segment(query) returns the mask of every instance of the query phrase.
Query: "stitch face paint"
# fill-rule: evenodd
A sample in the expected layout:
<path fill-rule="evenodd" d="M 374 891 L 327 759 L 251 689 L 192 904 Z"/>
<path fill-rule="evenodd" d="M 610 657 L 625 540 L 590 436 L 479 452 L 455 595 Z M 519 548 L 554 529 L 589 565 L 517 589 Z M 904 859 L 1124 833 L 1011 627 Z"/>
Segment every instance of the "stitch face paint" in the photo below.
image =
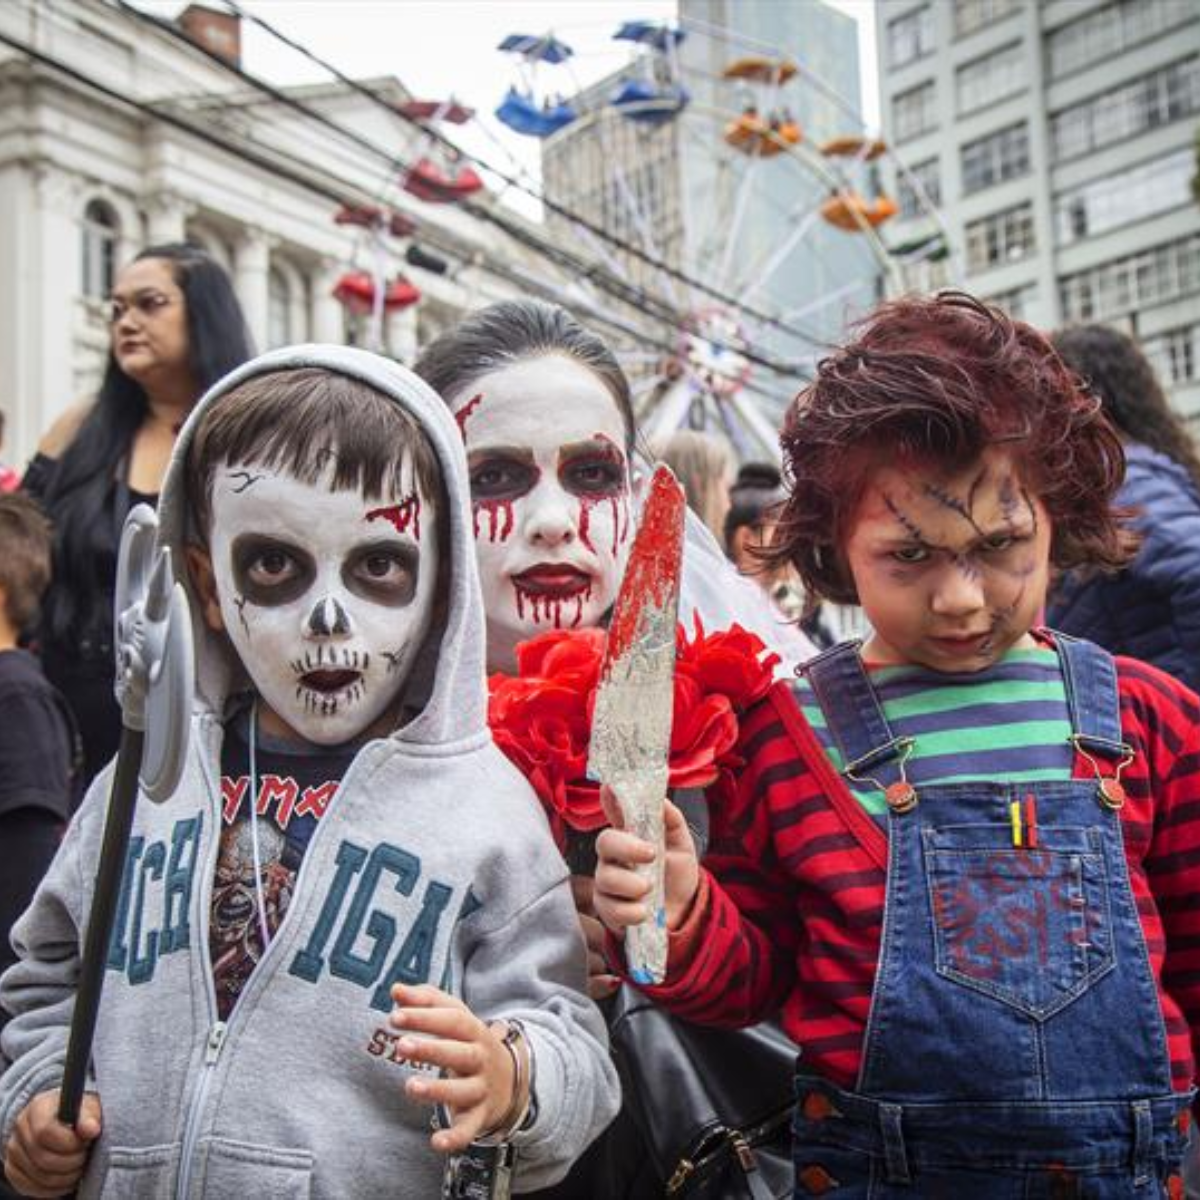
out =
<path fill-rule="evenodd" d="M 258 691 L 264 730 L 324 745 L 340 744 L 395 719 L 392 709 L 432 619 L 438 562 L 427 499 L 416 490 L 415 479 L 406 494 L 367 501 L 358 491 L 328 491 L 331 469 L 315 486 L 302 483 L 289 474 L 256 469 L 249 485 L 245 469 L 218 469 L 213 482 L 211 558 L 222 624 Z M 419 524 L 422 514 L 428 521 L 422 538 Z"/>
<path fill-rule="evenodd" d="M 589 369 L 562 355 L 552 354 L 514 364 L 483 376 L 452 401 L 468 455 L 477 553 L 487 616 L 489 668 L 512 668 L 514 645 L 549 629 L 595 626 L 615 597 L 631 532 L 630 477 L 625 451 L 626 431 L 619 408 L 605 386 Z"/>
<path fill-rule="evenodd" d="M 1049 576 L 1050 522 L 1042 502 L 1025 489 L 1009 451 L 991 448 L 975 463 L 949 471 L 932 465 L 879 468 L 861 500 L 844 552 L 865 612 L 875 632 L 863 652 L 874 662 L 920 664 L 943 672 L 973 672 L 987 668 L 1012 647 L 1035 645 L 1029 633 L 1042 607 Z"/>

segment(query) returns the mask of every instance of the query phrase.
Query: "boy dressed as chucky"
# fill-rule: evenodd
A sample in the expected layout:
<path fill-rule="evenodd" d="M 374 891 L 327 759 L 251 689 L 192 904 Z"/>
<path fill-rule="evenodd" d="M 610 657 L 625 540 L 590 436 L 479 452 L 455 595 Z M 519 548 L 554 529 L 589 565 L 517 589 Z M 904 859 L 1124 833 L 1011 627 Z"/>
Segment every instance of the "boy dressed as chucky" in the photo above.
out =
<path fill-rule="evenodd" d="M 486 730 L 483 633 L 461 438 L 443 403 L 408 371 L 361 351 L 305 346 L 261 357 L 228 377 L 201 402 L 181 434 L 161 499 L 162 540 L 190 570 L 197 643 L 197 693 L 189 757 L 177 793 L 164 805 L 139 804 L 126 867 L 85 1105 L 75 1130 L 54 1118 L 79 950 L 103 823 L 107 776 L 93 786 L 15 939 L 22 959 L 3 978 L 2 1002 L 14 1015 L 3 1034 L 0 1133 L 9 1180 L 28 1195 L 265 1197 L 438 1196 L 446 1154 L 479 1137 L 509 1137 L 517 1147 L 517 1187 L 539 1187 L 556 1180 L 616 1111 L 617 1093 L 601 1017 L 584 995 L 585 964 L 566 872 L 529 788 L 494 747 Z M 434 1102 L 444 1104 L 453 1123 L 430 1135 Z"/>
<path fill-rule="evenodd" d="M 1037 332 L 959 293 L 884 305 L 849 346 L 825 360 L 789 415 L 783 441 L 794 486 L 782 516 L 777 556 L 795 564 L 812 593 L 862 605 L 874 633 L 811 659 L 795 689 L 779 683 L 742 725 L 743 768 L 710 805 L 715 828 L 703 868 L 677 815 L 671 814 L 666 859 L 670 948 L 667 980 L 650 993 L 678 1014 L 705 1024 L 745 1026 L 777 1008 L 800 1050 L 795 1121 L 796 1195 L 886 1198 L 1178 1197 L 1200 1026 L 1200 773 L 1200 710 L 1196 695 L 1159 670 L 1036 627 L 1052 568 L 1086 564 L 1119 568 L 1133 548 L 1110 504 L 1124 471 L 1121 446 L 1091 397 Z M 613 931 L 643 920 L 645 885 L 633 868 L 654 858 L 649 845 L 613 829 L 601 835 L 596 907 Z"/>

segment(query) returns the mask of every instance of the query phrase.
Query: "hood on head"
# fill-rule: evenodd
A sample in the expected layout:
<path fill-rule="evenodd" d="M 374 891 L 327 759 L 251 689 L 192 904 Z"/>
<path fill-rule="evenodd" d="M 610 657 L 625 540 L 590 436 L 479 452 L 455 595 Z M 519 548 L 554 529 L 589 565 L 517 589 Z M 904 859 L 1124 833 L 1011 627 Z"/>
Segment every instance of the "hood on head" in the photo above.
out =
<path fill-rule="evenodd" d="M 231 692 L 248 687 L 249 679 L 226 637 L 208 630 L 187 569 L 184 547 L 196 528 L 188 509 L 184 465 L 188 449 L 204 412 L 217 398 L 248 380 L 264 374 L 315 367 L 360 381 L 395 401 L 422 427 L 439 464 L 446 506 L 449 543 L 442 551 L 447 567 L 443 619 L 436 625 L 413 667 L 405 697 L 406 704 L 421 711 L 393 735 L 403 742 L 430 744 L 451 742 L 482 733 L 486 726 L 486 706 L 484 614 L 476 567 L 466 460 L 458 428 L 443 401 L 414 373 L 392 361 L 356 348 L 313 344 L 283 348 L 258 356 L 221 379 L 198 402 L 178 436 L 159 500 L 159 543 L 170 548 L 173 566 L 189 597 L 196 650 L 196 684 L 200 701 L 220 715 Z"/>

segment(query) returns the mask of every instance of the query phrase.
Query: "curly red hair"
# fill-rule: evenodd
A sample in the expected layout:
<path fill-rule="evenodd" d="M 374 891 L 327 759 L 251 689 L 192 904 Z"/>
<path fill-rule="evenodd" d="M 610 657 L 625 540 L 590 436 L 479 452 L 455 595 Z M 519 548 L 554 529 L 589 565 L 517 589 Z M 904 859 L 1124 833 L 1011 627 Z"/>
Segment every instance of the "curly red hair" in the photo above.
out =
<path fill-rule="evenodd" d="M 967 465 L 996 443 L 1008 443 L 1025 484 L 1040 497 L 1052 521 L 1051 561 L 1062 569 L 1088 564 L 1114 570 L 1126 564 L 1136 550 L 1136 536 L 1123 525 L 1128 514 L 1111 504 L 1126 472 L 1123 449 L 1098 400 L 1064 364 L 1048 340 L 1035 329 L 962 292 L 943 292 L 932 298 L 906 298 L 883 304 L 857 328 L 855 339 L 819 363 L 816 377 L 789 409 L 781 437 L 790 495 L 780 510 L 772 547 L 762 556 L 771 566 L 794 565 L 812 595 L 845 604 L 858 600 L 842 551 L 872 469 L 886 461 Z"/>

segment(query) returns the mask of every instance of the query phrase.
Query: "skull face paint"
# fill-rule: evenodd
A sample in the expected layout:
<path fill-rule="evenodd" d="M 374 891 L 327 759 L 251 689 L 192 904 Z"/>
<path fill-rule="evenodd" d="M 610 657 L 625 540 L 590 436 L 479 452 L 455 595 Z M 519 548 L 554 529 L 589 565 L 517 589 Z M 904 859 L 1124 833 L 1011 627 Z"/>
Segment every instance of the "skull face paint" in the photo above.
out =
<path fill-rule="evenodd" d="M 218 469 L 212 483 L 211 561 L 220 621 L 258 691 L 264 729 L 323 745 L 336 745 L 358 737 L 396 715 L 390 711 L 402 690 L 414 657 L 430 629 L 439 564 L 431 502 L 407 479 L 403 495 L 366 499 L 356 490 L 329 491 L 327 477 L 311 486 L 286 473 L 256 468 L 248 482 L 246 470 Z"/>
<path fill-rule="evenodd" d="M 488 659 L 491 669 L 511 669 L 515 644 L 551 629 L 595 626 L 615 598 L 631 533 L 630 481 L 624 420 L 614 398 L 593 371 L 567 356 L 551 354 L 517 363 L 483 375 L 452 401 L 468 455 L 477 555 L 487 616 Z"/>

